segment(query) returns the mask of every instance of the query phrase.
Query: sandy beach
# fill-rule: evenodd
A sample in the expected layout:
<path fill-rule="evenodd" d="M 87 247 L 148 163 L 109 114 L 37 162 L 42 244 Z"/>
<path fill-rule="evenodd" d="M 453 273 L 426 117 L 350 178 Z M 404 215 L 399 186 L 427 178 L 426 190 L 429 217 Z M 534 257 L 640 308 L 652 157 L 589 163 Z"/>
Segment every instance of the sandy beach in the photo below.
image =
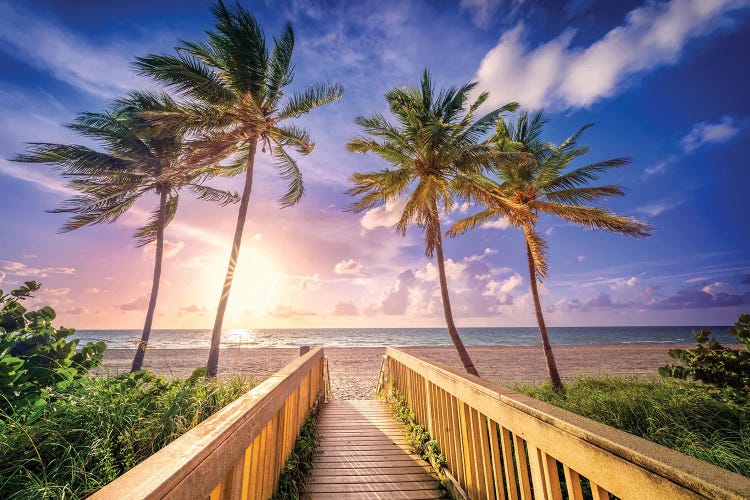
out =
<path fill-rule="evenodd" d="M 559 346 L 554 348 L 558 366 L 563 378 L 569 379 L 582 375 L 624 375 L 657 376 L 657 368 L 672 361 L 668 354 L 669 349 L 680 347 L 693 347 L 693 344 L 678 345 L 631 344 L 627 345 L 605 345 Z M 327 348 L 333 394 L 336 399 L 371 398 L 377 381 L 384 348 Z M 546 379 L 546 371 L 540 346 L 490 347 L 470 347 L 469 351 L 482 377 L 488 380 L 503 384 L 518 382 L 540 382 Z M 244 348 L 240 349 L 222 349 L 219 368 L 223 374 L 240 373 L 261 380 L 278 370 L 300 354 L 297 349 L 277 348 Z M 207 349 L 154 349 L 147 352 L 144 368 L 169 377 L 187 377 L 197 366 L 203 366 L 207 358 Z M 458 367 L 460 363 L 453 347 L 408 347 L 404 350 Z M 108 350 L 105 355 L 105 369 L 113 375 L 129 371 L 133 350 Z"/>

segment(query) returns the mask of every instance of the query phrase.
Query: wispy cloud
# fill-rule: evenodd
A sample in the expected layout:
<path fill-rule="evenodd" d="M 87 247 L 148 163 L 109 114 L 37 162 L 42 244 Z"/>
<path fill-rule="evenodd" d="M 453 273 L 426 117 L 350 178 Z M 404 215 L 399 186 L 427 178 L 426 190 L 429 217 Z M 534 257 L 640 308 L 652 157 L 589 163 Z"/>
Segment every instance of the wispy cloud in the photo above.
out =
<path fill-rule="evenodd" d="M 677 207 L 684 202 L 681 200 L 667 200 L 659 202 L 642 206 L 635 209 L 637 211 L 653 217 L 660 215 L 665 212 L 673 209 Z"/>
<path fill-rule="evenodd" d="M 736 136 L 740 129 L 739 125 L 735 121 L 734 117 L 728 115 L 723 117 L 716 123 L 703 122 L 697 123 L 693 126 L 690 132 L 681 139 L 680 144 L 685 153 L 689 153 L 705 145 L 710 144 L 727 142 Z"/>
<path fill-rule="evenodd" d="M 75 268 L 67 267 L 46 267 L 42 268 L 34 267 L 29 267 L 23 263 L 14 261 L 0 260 L 0 268 L 8 275 L 23 277 L 47 277 L 53 274 L 59 274 L 66 275 L 75 274 Z"/>
<path fill-rule="evenodd" d="M 647 177 L 654 175 L 663 173 L 674 164 L 685 158 L 698 149 L 706 145 L 724 143 L 729 141 L 738 135 L 743 125 L 731 115 L 725 115 L 717 122 L 713 123 L 705 121 L 694 124 L 689 132 L 680 139 L 680 153 L 671 154 L 664 160 L 644 169 L 644 176 Z"/>
<path fill-rule="evenodd" d="M 130 42 L 108 42 L 97 44 L 83 38 L 64 26 L 43 17 L 42 13 L 29 11 L 18 3 L 0 2 L 0 49 L 43 71 L 49 71 L 54 77 L 86 92 L 103 97 L 110 98 L 130 89 L 147 87 L 151 85 L 148 81 L 135 75 L 128 65 L 134 54 L 145 52 L 146 47 Z"/>
<path fill-rule="evenodd" d="M 497 19 L 499 13 L 505 18 L 511 17 L 524 2 L 526 0 L 461 0 L 460 5 L 461 9 L 467 11 L 475 25 L 482 28 L 492 25 Z"/>
<path fill-rule="evenodd" d="M 629 12 L 622 24 L 612 29 L 601 39 L 585 47 L 572 46 L 575 30 L 569 29 L 549 41 L 533 46 L 528 43 L 526 27 L 520 23 L 513 29 L 503 34 L 497 45 L 486 54 L 477 72 L 480 87 L 491 92 L 490 104 L 495 105 L 512 98 L 529 107 L 581 108 L 589 106 L 601 99 L 614 95 L 621 90 L 629 77 L 642 74 L 677 62 L 689 42 L 731 24 L 731 14 L 750 5 L 749 0 L 672 0 L 668 2 L 650 2 Z"/>

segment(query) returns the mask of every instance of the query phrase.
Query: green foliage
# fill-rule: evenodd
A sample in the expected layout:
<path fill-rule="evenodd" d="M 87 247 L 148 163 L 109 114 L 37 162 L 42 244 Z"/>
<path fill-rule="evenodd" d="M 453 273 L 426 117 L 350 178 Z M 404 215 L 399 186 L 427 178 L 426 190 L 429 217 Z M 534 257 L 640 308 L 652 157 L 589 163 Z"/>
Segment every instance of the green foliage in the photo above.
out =
<path fill-rule="evenodd" d="M 72 389 L 49 402 L 34 423 L 11 417 L 0 429 L 0 498 L 14 499 L 29 498 L 84 498 L 105 485 L 252 388 L 255 383 L 239 378 L 219 381 L 214 379 L 198 378 L 186 381 L 168 381 L 144 370 L 125 376 L 105 378 L 85 377 Z"/>
<path fill-rule="evenodd" d="M 51 307 L 45 306 L 38 310 L 28 310 L 22 305 L 22 301 L 31 297 L 42 286 L 37 282 L 29 281 L 6 295 L 0 289 L 0 422 L 13 414 L 17 419 L 22 411 L 27 412 L 27 417 L 35 418 L 43 408 L 51 395 L 69 389 L 90 369 L 100 364 L 106 346 L 103 342 L 87 343 L 80 351 L 76 350 L 79 341 L 66 339 L 76 331 L 68 328 L 56 328 L 51 324 L 57 315 Z"/>
<path fill-rule="evenodd" d="M 750 399 L 750 315 L 740 315 L 734 327 L 729 328 L 729 334 L 745 346 L 744 350 L 738 350 L 723 346 L 714 338 L 709 339 L 710 331 L 704 330 L 692 332 L 697 343 L 695 349 L 671 349 L 668 354 L 673 358 L 681 362 L 684 366 L 669 365 L 659 368 L 659 372 L 662 376 L 683 379 L 689 378 L 709 384 L 715 388 L 712 393 L 730 398 L 740 402 Z"/>
<path fill-rule="evenodd" d="M 617 377 L 584 377 L 567 384 L 564 391 L 555 391 L 549 383 L 539 386 L 514 386 L 516 390 L 565 409 L 733 471 L 750 477 L 750 407 L 712 396 L 702 384 L 674 379 L 654 380 L 642 380 Z"/>
<path fill-rule="evenodd" d="M 398 421 L 406 424 L 405 439 L 411 448 L 413 452 L 419 454 L 424 459 L 431 464 L 433 468 L 438 475 L 442 480 L 442 470 L 446 464 L 446 457 L 440 452 L 438 444 L 435 440 L 432 440 L 430 435 L 424 426 L 416 423 L 414 413 L 408 406 L 405 398 L 394 386 L 390 386 L 386 389 L 384 399 L 390 405 L 395 417 Z"/>
<path fill-rule="evenodd" d="M 313 468 L 313 462 L 317 454 L 317 449 L 320 443 L 320 436 L 317 430 L 319 407 L 317 402 L 307 414 L 294 448 L 280 474 L 279 485 L 277 492 L 274 496 L 274 500 L 284 500 L 291 499 L 298 500 L 304 492 L 304 486 L 310 479 Z"/>

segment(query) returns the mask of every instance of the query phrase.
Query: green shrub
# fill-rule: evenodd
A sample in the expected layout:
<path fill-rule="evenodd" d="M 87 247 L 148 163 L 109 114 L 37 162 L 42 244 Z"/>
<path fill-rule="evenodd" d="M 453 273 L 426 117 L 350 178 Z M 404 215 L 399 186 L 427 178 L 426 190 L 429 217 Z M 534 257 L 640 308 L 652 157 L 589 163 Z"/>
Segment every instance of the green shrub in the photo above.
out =
<path fill-rule="evenodd" d="M 688 378 L 706 383 L 723 391 L 713 391 L 714 394 L 726 396 L 738 401 L 747 401 L 750 396 L 750 315 L 740 315 L 734 327 L 729 328 L 729 334 L 745 345 L 745 350 L 736 350 L 723 346 L 714 338 L 709 338 L 711 332 L 706 330 L 692 332 L 698 345 L 692 350 L 680 349 L 673 349 L 669 351 L 671 357 L 681 362 L 684 366 L 668 365 L 660 368 L 659 372 L 662 376 L 683 379 Z"/>
<path fill-rule="evenodd" d="M 549 383 L 539 386 L 514 386 L 518 391 L 581 415 L 744 475 L 750 476 L 750 407 L 712 396 L 705 385 L 699 383 L 669 379 L 659 380 L 641 380 L 618 377 L 584 377 L 567 384 L 564 392 L 556 392 Z"/>
<path fill-rule="evenodd" d="M 443 476 L 442 471 L 447 462 L 446 458 L 440 451 L 438 443 L 434 440 L 432 440 L 430 434 L 424 426 L 416 423 L 414 412 L 408 407 L 406 399 L 398 390 L 396 387 L 391 385 L 384 390 L 382 394 L 385 401 L 391 408 L 397 421 L 404 423 L 406 426 L 404 437 L 413 452 L 418 454 L 425 460 L 431 464 L 434 470 L 442 480 Z"/>
<path fill-rule="evenodd" d="M 23 412 L 33 419 L 43 409 L 51 394 L 68 389 L 90 369 L 100 364 L 106 346 L 103 342 L 89 343 L 77 352 L 78 340 L 66 340 L 75 330 L 67 328 L 54 328 L 52 322 L 56 316 L 55 311 L 47 306 L 29 312 L 21 303 L 42 287 L 35 281 L 29 281 L 23 286 L 5 295 L 0 289 L 0 422 L 14 414 L 16 419 Z"/>
<path fill-rule="evenodd" d="M 10 417 L 0 431 L 0 498 L 16 499 L 27 498 L 79 498 L 88 496 L 249 390 L 255 384 L 243 379 L 217 380 L 198 377 L 182 381 L 169 381 L 145 371 L 114 378 L 83 377 L 74 388 L 50 400 L 34 422 Z"/>
<path fill-rule="evenodd" d="M 280 474 L 278 490 L 274 496 L 273 500 L 298 500 L 304 492 L 304 487 L 312 475 L 313 464 L 321 438 L 317 430 L 319 403 L 315 403 L 312 409 L 308 412 L 294 447 Z"/>

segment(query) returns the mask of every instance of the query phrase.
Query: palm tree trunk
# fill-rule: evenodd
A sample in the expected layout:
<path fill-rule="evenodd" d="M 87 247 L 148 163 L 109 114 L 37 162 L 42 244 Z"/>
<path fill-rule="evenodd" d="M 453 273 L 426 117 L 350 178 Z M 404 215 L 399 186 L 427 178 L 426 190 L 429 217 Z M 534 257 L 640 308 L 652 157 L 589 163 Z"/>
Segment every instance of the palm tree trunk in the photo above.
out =
<path fill-rule="evenodd" d="M 218 372 L 219 350 L 223 326 L 223 321 L 232 285 L 243 235 L 252 187 L 254 168 L 254 159 L 256 148 L 256 143 L 252 143 L 248 153 L 245 182 L 242 194 L 230 258 L 212 332 L 211 342 L 206 374 L 210 377 L 215 377 Z"/>
<path fill-rule="evenodd" d="M 461 339 L 454 323 L 450 301 L 445 270 L 444 257 L 442 245 L 442 238 L 439 220 L 438 222 L 438 229 L 436 239 L 437 260 L 444 313 L 449 333 L 454 345 L 458 352 L 459 357 L 466 371 L 473 375 L 480 376 L 468 353 Z"/>
<path fill-rule="evenodd" d="M 147 313 L 141 339 L 135 354 L 131 367 L 131 373 L 142 369 L 143 360 L 151 332 L 159 288 L 163 255 L 165 220 L 166 222 L 167 189 L 162 189 L 160 195 L 160 199 L 156 240 L 155 258 L 152 287 Z"/>
<path fill-rule="evenodd" d="M 536 316 L 541 337 L 548 374 L 551 382 L 555 390 L 563 390 L 563 385 L 556 364 L 554 356 L 548 336 L 547 330 L 544 319 L 538 291 L 535 262 L 530 247 L 527 240 L 526 247 L 529 271 L 530 287 L 534 302 Z"/>

